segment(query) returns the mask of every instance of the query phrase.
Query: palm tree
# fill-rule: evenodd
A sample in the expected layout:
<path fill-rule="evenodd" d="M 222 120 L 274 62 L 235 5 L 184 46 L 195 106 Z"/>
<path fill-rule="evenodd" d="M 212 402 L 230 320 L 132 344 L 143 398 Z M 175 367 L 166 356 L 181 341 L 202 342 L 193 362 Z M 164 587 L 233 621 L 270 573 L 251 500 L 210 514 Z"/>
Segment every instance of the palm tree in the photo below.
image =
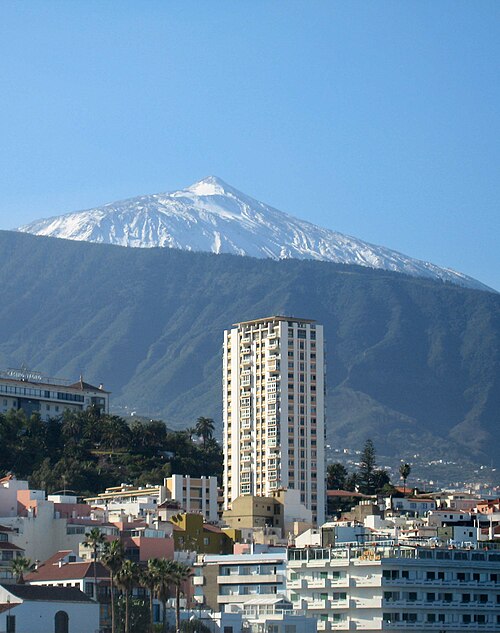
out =
<path fill-rule="evenodd" d="M 149 596 L 150 625 L 150 633 L 153 631 L 153 600 L 158 579 L 157 564 L 158 559 L 149 559 L 148 562 L 147 568 L 141 571 L 140 584 L 148 590 Z"/>
<path fill-rule="evenodd" d="M 176 633 L 180 633 L 180 605 L 181 585 L 189 579 L 193 575 L 190 567 L 180 562 L 173 562 L 173 570 L 172 581 L 175 587 L 175 604 L 176 626 Z"/>
<path fill-rule="evenodd" d="M 402 465 L 401 463 L 399 470 L 400 474 L 403 479 L 404 483 L 404 496 L 406 496 L 406 482 L 411 472 L 411 465 L 407 463 L 403 463 Z"/>
<path fill-rule="evenodd" d="M 170 597 L 170 587 L 173 583 L 174 572 L 176 563 L 170 560 L 164 559 L 153 559 L 150 563 L 154 569 L 156 576 L 155 592 L 158 599 L 162 604 L 162 613 L 163 629 L 165 633 L 167 629 L 166 612 L 166 605 L 167 601 Z"/>
<path fill-rule="evenodd" d="M 93 566 L 94 576 L 94 600 L 97 600 L 97 571 L 96 566 L 99 554 L 102 547 L 106 541 L 106 537 L 97 527 L 93 527 L 89 532 L 85 533 L 86 538 L 83 542 L 84 546 L 92 549 Z"/>
<path fill-rule="evenodd" d="M 111 633 L 115 633 L 115 620 L 114 597 L 114 582 L 116 574 L 120 569 L 124 560 L 124 550 L 121 541 L 117 540 L 104 543 L 103 551 L 101 558 L 102 562 L 110 573 L 110 586 L 111 608 L 111 620 L 112 624 L 111 629 Z"/>
<path fill-rule="evenodd" d="M 212 439 L 215 428 L 215 424 L 213 419 L 204 417 L 199 417 L 196 422 L 195 431 L 198 437 L 202 437 L 203 443 L 203 448 L 205 448 L 207 440 Z"/>
<path fill-rule="evenodd" d="M 27 572 L 32 572 L 36 571 L 36 565 L 28 558 L 20 556 L 11 561 L 11 572 L 15 575 L 17 584 L 24 584 L 24 574 Z"/>
<path fill-rule="evenodd" d="M 130 629 L 129 607 L 130 603 L 130 598 L 133 588 L 139 583 L 140 573 L 140 569 L 137 563 L 135 563 L 129 560 L 124 560 L 121 567 L 116 574 L 116 581 L 117 583 L 123 591 L 125 596 L 125 633 L 129 633 Z"/>

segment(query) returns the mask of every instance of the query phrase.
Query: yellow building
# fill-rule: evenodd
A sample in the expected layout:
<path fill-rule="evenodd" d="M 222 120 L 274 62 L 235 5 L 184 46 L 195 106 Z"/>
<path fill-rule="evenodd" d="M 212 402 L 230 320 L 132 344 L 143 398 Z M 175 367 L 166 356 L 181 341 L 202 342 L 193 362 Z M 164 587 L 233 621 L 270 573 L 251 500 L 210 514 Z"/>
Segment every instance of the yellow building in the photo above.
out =
<path fill-rule="evenodd" d="M 222 529 L 209 523 L 204 522 L 202 515 L 196 514 L 185 513 L 172 516 L 170 519 L 174 527 L 173 533 L 175 550 L 193 551 L 206 554 L 232 554 L 234 543 L 241 539 L 241 531 L 236 529 L 230 528 Z"/>

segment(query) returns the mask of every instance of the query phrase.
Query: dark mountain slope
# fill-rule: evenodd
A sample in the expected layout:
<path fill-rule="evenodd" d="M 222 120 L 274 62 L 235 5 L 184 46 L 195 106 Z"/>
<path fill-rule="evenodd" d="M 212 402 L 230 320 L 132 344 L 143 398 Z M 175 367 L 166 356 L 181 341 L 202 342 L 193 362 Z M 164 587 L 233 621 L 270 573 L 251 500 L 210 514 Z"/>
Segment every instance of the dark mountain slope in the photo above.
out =
<path fill-rule="evenodd" d="M 48 374 L 73 378 L 83 371 L 86 380 L 106 382 L 116 406 L 163 418 L 170 424 L 187 427 L 201 414 L 220 420 L 222 331 L 236 321 L 279 313 L 314 318 L 324 324 L 327 344 L 328 440 L 342 446 L 357 445 L 370 435 L 384 453 L 442 451 L 498 460 L 500 445 L 498 422 L 500 407 L 500 295 L 378 270 L 321 262 L 293 260 L 278 261 L 160 249 L 132 249 L 0 232 L 0 276 L 3 298 L 0 308 L 0 367 L 18 366 L 23 362 Z"/>

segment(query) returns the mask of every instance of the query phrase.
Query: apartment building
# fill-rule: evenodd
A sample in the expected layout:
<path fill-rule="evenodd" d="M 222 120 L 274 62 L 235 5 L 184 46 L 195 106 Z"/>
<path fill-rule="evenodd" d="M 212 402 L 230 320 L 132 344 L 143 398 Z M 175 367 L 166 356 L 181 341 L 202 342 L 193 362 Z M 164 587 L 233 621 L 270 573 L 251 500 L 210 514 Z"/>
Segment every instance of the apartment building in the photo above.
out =
<path fill-rule="evenodd" d="M 217 477 L 213 476 L 192 477 L 188 475 L 183 475 L 175 474 L 164 480 L 164 484 L 168 492 L 168 498 L 179 503 L 180 507 L 188 513 L 201 513 L 206 520 L 214 522 L 218 521 L 218 492 Z"/>
<path fill-rule="evenodd" d="M 452 549 L 385 545 L 353 547 L 288 549 L 287 595 L 296 610 L 317 617 L 319 631 L 349 630 L 378 631 L 437 631 L 451 633 L 466 631 L 500 632 L 500 551 L 481 549 Z"/>
<path fill-rule="evenodd" d="M 292 489 L 300 491 L 300 500 L 312 513 L 313 523 L 322 524 L 325 518 L 324 375 L 323 327 L 311 320 L 282 316 L 275 316 L 239 323 L 224 333 L 223 363 L 223 412 L 224 434 L 224 510 L 229 509 L 233 500 L 242 495 L 270 496 L 279 489 Z"/>
<path fill-rule="evenodd" d="M 96 387 L 84 381 L 82 377 L 76 382 L 69 380 L 45 377 L 40 373 L 22 368 L 0 371 L 0 412 L 5 413 L 10 410 L 23 410 L 28 417 L 33 413 L 38 413 L 43 421 L 61 415 L 65 410 L 74 411 L 79 411 L 92 406 L 97 408 L 104 413 L 109 413 L 109 392 L 105 391 L 102 385 Z"/>
<path fill-rule="evenodd" d="M 122 512 L 135 517 L 144 517 L 152 513 L 156 513 L 158 507 L 166 501 L 174 501 L 178 503 L 179 508 L 189 513 L 199 513 L 209 521 L 218 521 L 218 495 L 217 478 L 213 476 L 203 476 L 198 478 L 175 474 L 170 477 L 164 479 L 162 485 L 149 485 L 137 487 L 128 484 L 107 488 L 104 493 L 85 499 L 86 503 L 96 507 L 106 509 L 109 514 Z"/>
<path fill-rule="evenodd" d="M 223 555 L 225 556 L 207 555 L 199 556 L 194 568 L 193 584 L 194 588 L 194 601 L 215 611 L 244 613 L 245 605 L 255 605 L 256 598 L 267 605 L 273 603 L 276 598 L 284 599 L 286 583 L 286 561 L 287 557 L 285 549 L 270 553 Z"/>

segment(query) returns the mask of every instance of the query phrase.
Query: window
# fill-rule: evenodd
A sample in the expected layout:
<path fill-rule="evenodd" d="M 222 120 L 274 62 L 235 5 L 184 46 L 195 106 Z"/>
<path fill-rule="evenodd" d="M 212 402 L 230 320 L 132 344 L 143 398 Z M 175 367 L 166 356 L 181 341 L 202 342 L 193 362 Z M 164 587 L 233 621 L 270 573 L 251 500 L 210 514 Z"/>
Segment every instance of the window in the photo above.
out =
<path fill-rule="evenodd" d="M 93 588 L 93 583 L 89 582 L 85 582 L 84 585 L 84 591 L 87 595 L 92 597 L 93 596 L 93 592 L 94 586 Z"/>
<path fill-rule="evenodd" d="M 16 616 L 14 615 L 7 615 L 6 618 L 6 633 L 15 633 L 16 631 Z"/>

